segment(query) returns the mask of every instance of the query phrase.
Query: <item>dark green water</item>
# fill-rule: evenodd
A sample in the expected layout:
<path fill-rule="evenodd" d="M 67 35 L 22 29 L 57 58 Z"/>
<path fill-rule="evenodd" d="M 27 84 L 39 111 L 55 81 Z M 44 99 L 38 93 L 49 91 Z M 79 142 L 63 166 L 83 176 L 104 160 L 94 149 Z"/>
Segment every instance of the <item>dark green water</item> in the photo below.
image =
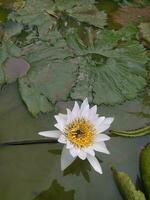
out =
<path fill-rule="evenodd" d="M 0 147 L 0 196 L 2 200 L 46 200 L 50 199 L 81 200 L 100 200 L 98 199 L 107 200 L 113 199 L 116 200 L 122 200 L 115 185 L 111 173 L 110 168 L 113 164 L 118 170 L 122 170 L 126 172 L 136 181 L 138 173 L 138 158 L 141 148 L 150 140 L 150 136 L 140 137 L 141 138 L 130 139 L 118 137 L 113 137 L 107 144 L 112 155 L 97 154 L 98 158 L 102 161 L 103 175 L 100 175 L 95 172 L 86 161 L 76 161 L 67 169 L 62 173 L 60 169 L 60 151 L 62 146 L 58 144 L 47 144 L 22 146 Z M 17 91 L 17 86 L 15 83 L 4 88 L 0 94 L 0 142 L 17 139 L 36 139 L 41 137 L 37 135 L 38 131 L 53 129 L 53 125 L 54 121 L 53 117 L 54 113 L 52 113 L 34 118 L 29 114 L 21 100 Z M 114 116 L 115 120 L 112 126 L 113 128 L 128 129 L 141 127 L 150 121 L 150 107 L 144 105 L 142 99 L 128 102 L 121 106 L 109 107 L 101 106 L 99 109 L 99 114 L 109 116 Z M 60 104 L 56 107 L 58 111 L 63 111 L 65 106 L 64 104 Z M 144 112 L 145 115 L 141 114 Z"/>

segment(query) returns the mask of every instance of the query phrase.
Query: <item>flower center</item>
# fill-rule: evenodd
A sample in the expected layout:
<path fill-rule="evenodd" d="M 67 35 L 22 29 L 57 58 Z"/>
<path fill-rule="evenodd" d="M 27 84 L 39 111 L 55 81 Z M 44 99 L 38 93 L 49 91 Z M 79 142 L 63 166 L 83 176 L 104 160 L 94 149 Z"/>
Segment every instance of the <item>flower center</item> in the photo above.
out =
<path fill-rule="evenodd" d="M 84 119 L 85 118 L 80 118 L 76 119 L 68 125 L 67 126 L 65 129 L 66 136 L 69 141 L 77 147 L 80 148 L 86 147 L 92 144 L 94 135 L 95 134 L 95 130 L 93 126 L 89 121 Z"/>

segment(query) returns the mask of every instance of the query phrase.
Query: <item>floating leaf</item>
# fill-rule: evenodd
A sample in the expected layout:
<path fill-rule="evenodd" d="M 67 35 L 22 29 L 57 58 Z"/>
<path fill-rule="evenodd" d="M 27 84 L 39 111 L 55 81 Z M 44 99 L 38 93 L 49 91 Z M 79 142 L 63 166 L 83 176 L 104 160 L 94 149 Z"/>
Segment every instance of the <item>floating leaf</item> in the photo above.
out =
<path fill-rule="evenodd" d="M 112 168 L 112 172 L 116 183 L 120 192 L 120 193 L 122 196 L 124 200 L 146 200 L 144 194 L 140 191 L 136 190 L 135 186 L 132 181 L 131 179 L 127 174 L 123 172 L 119 172 L 114 168 Z"/>
<path fill-rule="evenodd" d="M 106 13 L 104 11 L 100 11 L 93 5 L 86 4 L 83 6 L 77 7 L 69 11 L 68 10 L 69 15 L 75 18 L 79 21 L 84 22 L 97 27 L 102 28 L 106 25 L 106 21 L 107 17 Z"/>
<path fill-rule="evenodd" d="M 52 111 L 52 105 L 50 101 L 41 93 L 32 85 L 31 86 L 31 81 L 27 78 L 23 78 L 19 80 L 19 89 L 23 100 L 27 106 L 29 111 L 31 112 L 33 116 L 35 116 L 40 112 L 46 113 L 47 112 Z"/>
<path fill-rule="evenodd" d="M 73 50 L 76 55 L 80 57 L 80 64 L 79 75 L 75 86 L 71 94 L 71 98 L 82 99 L 84 97 L 80 95 L 83 87 L 88 89 L 81 94 L 89 96 L 93 96 L 93 103 L 100 104 L 102 103 L 111 105 L 135 98 L 140 90 L 146 85 L 146 73 L 145 65 L 148 60 L 143 46 L 133 39 L 133 34 L 125 34 L 125 29 L 118 31 L 113 31 L 105 30 L 100 32 L 95 41 L 87 46 L 83 45 L 76 35 L 72 33 L 68 35 L 68 44 Z"/>
<path fill-rule="evenodd" d="M 143 136 L 149 134 L 150 134 L 150 125 L 147 125 L 147 126 L 134 130 L 125 131 L 113 130 L 110 131 L 111 133 L 117 135 L 127 137 L 136 137 Z"/>
<path fill-rule="evenodd" d="M 19 80 L 19 86 L 21 95 L 23 99 L 27 105 L 30 112 L 35 115 L 39 112 L 46 112 L 50 110 L 51 102 L 54 103 L 60 100 L 67 100 L 67 98 L 76 78 L 76 72 L 78 67 L 76 63 L 70 58 L 72 55 L 61 36 L 57 31 L 53 31 L 51 35 L 53 39 L 51 44 L 45 42 L 41 42 L 36 45 L 32 45 L 25 48 L 26 59 L 30 64 L 31 68 L 28 72 L 27 77 Z M 39 95 L 41 100 L 37 100 Z M 34 100 L 36 103 L 34 106 Z M 50 105 L 48 108 L 48 103 Z"/>
<path fill-rule="evenodd" d="M 74 190 L 70 190 L 66 191 L 64 187 L 59 184 L 56 180 L 54 180 L 48 190 L 45 191 L 40 194 L 35 198 L 33 199 L 36 200 L 55 200 L 53 199 L 62 200 L 62 199 L 69 200 L 73 200 L 74 198 Z"/>
<path fill-rule="evenodd" d="M 142 38 L 147 44 L 147 46 L 150 46 L 150 22 L 148 23 L 141 23 L 140 26 L 139 24 L 140 34 Z"/>
<path fill-rule="evenodd" d="M 140 171 L 141 177 L 145 191 L 145 193 L 147 197 L 148 200 L 150 199 L 150 144 L 149 144 L 145 146 L 142 150 L 140 154 Z"/>
<path fill-rule="evenodd" d="M 10 13 L 9 18 L 10 19 L 11 19 L 14 21 L 32 26 L 37 26 L 38 28 L 38 32 L 40 37 L 45 40 L 45 39 L 49 38 L 48 33 L 49 35 L 50 28 L 55 24 L 55 20 L 56 20 L 54 16 L 48 14 L 47 10 L 51 8 L 53 5 L 53 1 L 51 0 L 42 0 L 44 1 L 38 0 L 32 0 L 34 1 L 27 0 L 25 3 L 24 7 L 20 9 L 15 12 Z"/>

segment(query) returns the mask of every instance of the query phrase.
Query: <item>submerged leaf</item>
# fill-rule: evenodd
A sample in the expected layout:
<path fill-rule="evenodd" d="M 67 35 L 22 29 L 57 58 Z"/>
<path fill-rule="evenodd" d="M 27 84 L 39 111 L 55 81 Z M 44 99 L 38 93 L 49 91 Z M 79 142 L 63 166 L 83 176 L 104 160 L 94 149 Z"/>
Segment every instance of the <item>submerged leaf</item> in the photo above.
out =
<path fill-rule="evenodd" d="M 5 61 L 9 58 L 15 57 L 19 57 L 21 55 L 21 51 L 20 48 L 17 47 L 12 41 L 8 40 L 7 41 L 3 41 L 0 47 L 0 84 L 2 84 L 6 82 L 7 82 L 5 75 L 6 76 L 4 69 L 5 67 L 4 65 Z"/>
<path fill-rule="evenodd" d="M 5 62 L 4 66 L 4 70 L 5 74 L 6 82 L 9 83 L 16 81 L 17 79 L 18 78 L 23 76 L 26 75 L 26 74 L 30 67 L 29 65 L 24 59 L 20 58 L 10 58 Z"/>
<path fill-rule="evenodd" d="M 140 171 L 142 182 L 144 187 L 145 193 L 147 197 L 147 200 L 149 200 L 150 198 L 150 144 L 149 144 L 145 146 L 142 150 L 140 154 Z"/>
<path fill-rule="evenodd" d="M 131 179 L 127 174 L 123 172 L 119 172 L 114 168 L 112 168 L 112 172 L 116 183 L 120 192 L 120 193 L 122 196 L 124 200 L 146 200 L 144 194 L 140 191 L 136 190 L 135 186 L 132 181 Z"/>

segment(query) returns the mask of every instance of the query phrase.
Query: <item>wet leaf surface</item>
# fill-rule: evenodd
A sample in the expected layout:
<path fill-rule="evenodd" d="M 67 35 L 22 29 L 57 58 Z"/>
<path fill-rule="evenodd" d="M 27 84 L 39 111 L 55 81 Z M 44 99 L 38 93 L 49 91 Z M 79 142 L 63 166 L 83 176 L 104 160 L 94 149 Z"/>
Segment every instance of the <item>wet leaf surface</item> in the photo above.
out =
<path fill-rule="evenodd" d="M 120 192 L 124 200 L 146 200 L 145 195 L 140 191 L 136 190 L 135 186 L 131 179 L 127 174 L 123 172 L 119 172 L 114 168 L 112 168 L 112 172 L 117 185 Z"/>
<path fill-rule="evenodd" d="M 149 199 L 150 197 L 150 172 L 149 168 L 150 164 L 150 144 L 149 144 L 143 148 L 140 154 L 140 171 L 141 177 L 145 192 L 147 199 Z"/>

